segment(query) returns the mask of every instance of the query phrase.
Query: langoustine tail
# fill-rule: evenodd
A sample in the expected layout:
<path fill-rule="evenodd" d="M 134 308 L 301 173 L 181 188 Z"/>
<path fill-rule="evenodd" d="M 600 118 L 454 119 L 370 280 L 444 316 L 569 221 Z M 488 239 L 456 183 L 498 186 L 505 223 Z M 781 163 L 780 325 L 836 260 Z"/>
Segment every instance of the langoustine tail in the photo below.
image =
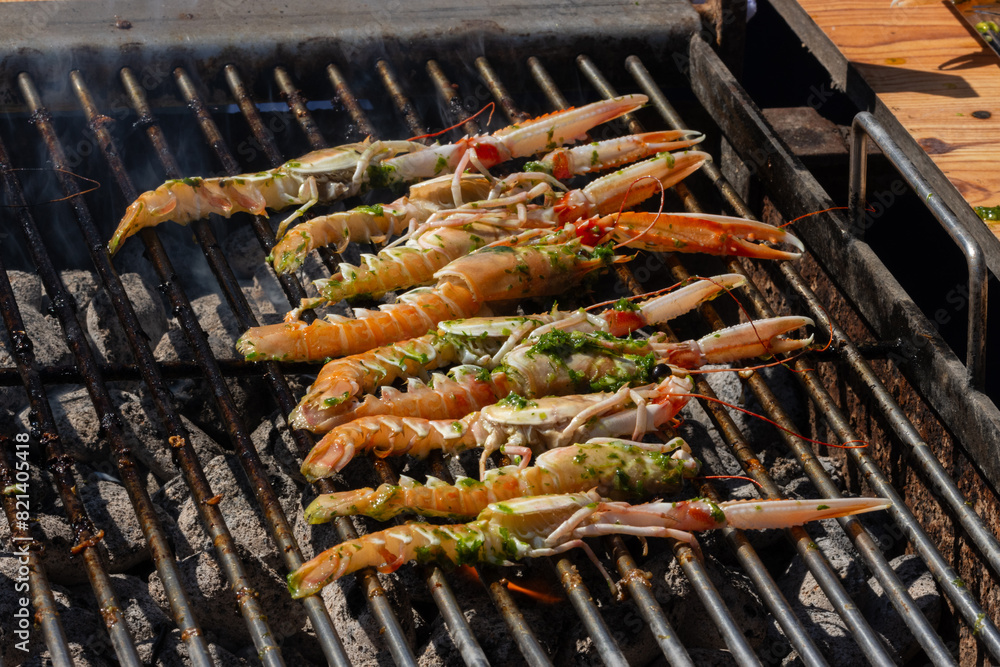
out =
<path fill-rule="evenodd" d="M 342 319 L 335 322 L 319 319 L 309 324 L 299 321 L 294 321 L 251 328 L 237 340 L 237 350 L 249 360 L 317 361 L 357 354 L 391 343 L 424 335 L 440 321 L 471 316 L 478 310 L 478 304 L 470 292 L 461 286 L 446 283 L 431 289 L 414 290 L 400 298 L 404 302 L 385 306 L 379 311 L 355 311 L 361 316 L 356 319 Z"/>

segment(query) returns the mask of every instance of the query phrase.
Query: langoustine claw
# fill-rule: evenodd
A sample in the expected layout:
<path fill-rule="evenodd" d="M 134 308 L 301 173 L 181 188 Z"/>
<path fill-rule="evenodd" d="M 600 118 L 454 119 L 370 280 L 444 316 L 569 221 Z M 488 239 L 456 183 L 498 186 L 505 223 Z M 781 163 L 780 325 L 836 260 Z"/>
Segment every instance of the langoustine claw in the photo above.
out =
<path fill-rule="evenodd" d="M 751 257 L 759 259 L 786 260 L 797 259 L 805 249 L 801 241 L 792 234 L 772 225 L 740 218 L 708 214 L 624 212 L 590 220 L 577 226 L 584 243 L 592 245 L 609 238 L 622 245 L 651 251 L 695 253 Z M 796 251 L 781 250 L 763 243 L 791 245 Z"/>

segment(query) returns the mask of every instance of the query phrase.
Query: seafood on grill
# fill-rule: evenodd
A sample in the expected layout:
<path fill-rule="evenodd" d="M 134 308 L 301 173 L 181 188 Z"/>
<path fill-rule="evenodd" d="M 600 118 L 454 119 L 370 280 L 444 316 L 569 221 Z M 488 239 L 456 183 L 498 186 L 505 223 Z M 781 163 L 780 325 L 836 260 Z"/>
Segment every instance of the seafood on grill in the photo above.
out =
<path fill-rule="evenodd" d="M 652 213 L 627 211 L 619 214 L 590 219 L 577 226 L 577 233 L 585 245 L 598 245 L 609 240 L 633 248 L 661 252 L 666 251 L 752 257 L 759 259 L 796 260 L 805 248 L 798 238 L 774 226 L 736 217 L 696 213 Z M 789 244 L 797 251 L 788 251 L 754 242 L 761 240 L 774 244 Z"/>
<path fill-rule="evenodd" d="M 310 324 L 294 321 L 253 328 L 242 334 L 236 348 L 250 360 L 313 361 L 350 355 L 424 334 L 443 320 L 472 317 L 488 302 L 559 294 L 596 269 L 629 259 L 604 246 L 594 248 L 581 242 L 573 225 L 567 227 L 536 245 L 490 246 L 453 261 L 433 275 L 437 282 L 435 287 L 414 289 L 400 297 L 401 304 L 382 305 L 379 311 L 356 311 L 357 319 L 318 319 Z M 654 231 L 666 250 L 789 259 L 797 257 L 797 253 L 782 251 L 752 241 L 761 240 L 771 243 L 787 243 L 801 249 L 801 242 L 790 234 L 773 226 L 746 220 L 731 224 L 719 222 L 712 232 L 716 246 L 708 239 L 700 239 L 697 245 L 677 236 L 700 224 L 699 216 L 680 214 L 634 214 L 649 218 L 629 218 L 650 223 L 628 243 L 637 243 Z M 613 230 L 616 216 L 606 216 L 609 225 L 601 227 Z"/>
<path fill-rule="evenodd" d="M 500 163 L 518 157 L 526 157 L 582 139 L 591 128 L 634 110 L 647 102 L 645 95 L 628 95 L 546 115 L 484 135 L 477 135 L 444 145 L 427 145 L 414 141 L 368 141 L 317 150 L 270 170 L 228 177 L 173 179 L 139 196 L 128 208 L 108 244 L 108 252 L 115 253 L 123 241 L 143 228 L 169 221 L 184 225 L 214 213 L 227 217 L 239 212 L 265 214 L 267 209 L 278 210 L 293 206 L 299 207 L 283 223 L 284 228 L 317 203 L 331 201 L 358 194 L 369 188 L 386 187 L 434 177 L 446 173 L 462 173 L 469 164 L 483 172 Z M 456 184 L 456 197 L 460 197 L 460 186 Z"/>
<path fill-rule="evenodd" d="M 596 334 L 585 336 L 577 332 L 569 333 L 556 329 L 512 349 L 498 360 L 493 370 L 468 364 L 459 366 L 446 375 L 436 373 L 428 384 L 411 377 L 405 393 L 385 386 L 378 397 L 370 393 L 361 400 L 351 397 L 337 405 L 335 394 L 330 402 L 308 393 L 293 412 L 290 421 L 296 427 L 305 426 L 317 431 L 328 430 L 345 420 L 387 414 L 438 420 L 458 419 L 475 410 L 479 410 L 513 393 L 531 398 L 549 396 L 619 390 L 623 385 L 638 386 L 648 384 L 678 367 L 681 374 L 708 364 L 720 364 L 767 354 L 792 352 L 811 344 L 813 338 L 787 339 L 782 335 L 812 323 L 811 319 L 795 316 L 775 318 L 737 325 L 695 340 L 672 344 L 661 333 L 639 340 L 619 340 Z"/>
<path fill-rule="evenodd" d="M 428 222 L 433 218 L 450 217 L 452 226 L 482 219 L 485 214 L 516 207 L 541 195 L 554 199 L 553 191 L 565 188 L 557 179 L 613 168 L 634 160 L 694 145 L 703 139 L 703 135 L 685 130 L 665 132 L 654 132 L 607 140 L 569 149 L 557 149 L 540 160 L 527 165 L 533 172 L 513 174 L 495 183 L 478 174 L 460 174 L 460 201 L 471 202 L 457 207 L 453 188 L 455 175 L 445 175 L 411 186 L 409 194 L 387 205 L 360 206 L 350 210 L 317 217 L 299 224 L 283 237 L 284 225 L 278 229 L 279 240 L 269 258 L 278 274 L 298 269 L 311 249 L 334 244 L 340 251 L 348 242 L 381 241 Z M 551 206 L 535 208 L 548 211 L 548 215 L 532 215 L 532 225 L 552 224 L 555 219 L 554 211 L 562 212 L 558 219 L 562 221 L 618 210 L 624 192 L 636 178 L 649 174 L 662 179 L 665 187 L 681 180 L 710 156 L 704 153 L 695 152 L 673 156 L 669 153 L 643 167 L 637 165 L 594 182 L 579 192 L 567 193 Z M 433 270 L 423 280 L 395 285 L 382 291 L 430 280 Z M 358 271 L 355 267 L 341 268 L 342 275 Z M 456 223 L 457 213 L 464 213 L 464 219 Z M 601 201 L 608 202 L 602 207 L 594 207 Z"/>
<path fill-rule="evenodd" d="M 597 255 L 565 233 L 550 238 L 561 245 L 499 246 L 485 248 L 453 262 L 436 273 L 439 282 L 433 287 L 417 288 L 401 295 L 398 303 L 383 306 L 377 311 L 355 309 L 355 319 L 336 317 L 316 320 L 309 324 L 293 321 L 251 328 L 237 340 L 237 350 L 251 360 L 313 361 L 355 354 L 394 342 L 424 335 L 442 321 L 473 316 L 486 302 L 556 294 L 579 282 L 587 274 L 604 265 L 617 260 L 613 253 Z"/>
<path fill-rule="evenodd" d="M 456 419 L 433 420 L 385 415 L 362 417 L 332 429 L 311 450 L 301 467 L 302 473 L 310 483 L 341 470 L 358 452 L 371 451 L 380 457 L 408 455 L 422 459 L 435 449 L 453 455 L 481 446 L 480 478 L 485 480 L 487 459 L 492 453 L 501 449 L 507 454 L 521 456 L 521 467 L 526 466 L 532 454 L 564 447 L 573 442 L 598 437 L 630 437 L 635 440 L 671 421 L 689 400 L 693 386 L 691 379 L 669 376 L 660 383 L 637 387 L 624 386 L 618 391 L 574 395 L 552 396 L 529 400 L 513 393 L 496 403 Z"/>
<path fill-rule="evenodd" d="M 289 417 L 292 427 L 324 432 L 345 419 L 373 414 L 408 414 L 382 408 L 400 393 L 387 386 L 403 378 L 425 377 L 430 372 L 454 364 L 464 365 L 450 376 L 436 375 L 433 382 L 437 395 L 450 398 L 458 409 L 471 412 L 495 397 L 488 387 L 469 396 L 468 387 L 454 377 L 481 373 L 480 368 L 470 369 L 468 365 L 473 364 L 492 370 L 500 363 L 504 355 L 524 340 L 549 328 L 585 332 L 603 331 L 615 336 L 623 336 L 647 325 L 665 323 L 730 289 L 738 288 L 746 280 L 738 274 L 724 274 L 707 279 L 698 279 L 669 293 L 635 303 L 622 299 L 603 312 L 593 313 L 580 309 L 573 311 L 553 311 L 524 317 L 483 317 L 441 322 L 434 333 L 330 361 L 324 365 L 315 381 Z M 440 411 L 423 404 L 411 416 L 443 418 Z M 380 387 L 384 387 L 381 399 L 372 394 Z M 412 385 L 417 392 L 422 385 Z"/>
<path fill-rule="evenodd" d="M 601 496 L 617 500 L 641 500 L 653 495 L 678 492 L 684 480 L 697 476 L 701 463 L 691 455 L 683 439 L 675 438 L 664 444 L 598 438 L 546 451 L 535 458 L 532 466 L 511 465 L 487 471 L 481 481 L 461 476 L 452 485 L 431 477 L 425 485 L 403 476 L 398 485 L 382 484 L 377 489 L 367 488 L 320 495 L 305 509 L 305 517 L 311 523 L 323 523 L 339 516 L 362 515 L 384 521 L 405 513 L 453 519 L 473 518 L 489 504 L 519 497 L 548 494 L 580 492 L 596 489 Z"/>
<path fill-rule="evenodd" d="M 586 493 L 542 495 L 491 503 L 471 523 L 442 525 L 412 522 L 343 542 L 308 561 L 288 576 L 288 588 L 294 599 L 313 594 L 332 581 L 365 567 L 375 567 L 381 572 L 392 572 L 408 561 L 441 563 L 446 565 L 481 564 L 508 565 L 525 558 L 557 555 L 575 547 L 583 548 L 614 589 L 614 583 L 583 538 L 617 534 L 647 537 L 669 537 L 688 542 L 700 554 L 693 532 L 730 526 L 739 529 L 765 529 L 795 526 L 805 522 L 857 514 L 889 508 L 891 501 L 880 498 L 848 498 L 805 500 L 743 500 L 717 503 L 704 498 L 675 502 L 655 502 L 633 505 L 626 502 L 602 500 L 596 491 Z"/>

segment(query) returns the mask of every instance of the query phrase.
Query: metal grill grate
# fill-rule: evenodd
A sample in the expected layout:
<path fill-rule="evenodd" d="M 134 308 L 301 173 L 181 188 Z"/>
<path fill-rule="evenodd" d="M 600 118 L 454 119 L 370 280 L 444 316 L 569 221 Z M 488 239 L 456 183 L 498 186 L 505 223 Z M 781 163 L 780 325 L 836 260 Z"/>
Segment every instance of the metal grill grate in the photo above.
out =
<path fill-rule="evenodd" d="M 302 562 L 301 550 L 251 438 L 244 411 L 237 405 L 225 380 L 236 373 L 262 377 L 275 405 L 287 415 L 297 402 L 285 374 L 302 370 L 273 362 L 251 366 L 215 357 L 158 232 L 144 230 L 140 238 L 195 360 L 169 367 L 158 364 L 121 282 L 103 248 L 112 220 L 94 223 L 92 194 L 69 199 L 78 230 L 65 232 L 84 243 L 131 346 L 135 364 L 124 368 L 101 365 L 89 345 L 53 258 L 19 185 L 18 160 L 0 145 L 0 165 L 10 205 L 3 215 L 16 226 L 53 305 L 77 365 L 69 381 L 85 383 L 111 445 L 116 465 L 149 544 L 154 565 L 167 590 L 174 619 L 194 664 L 212 664 L 208 649 L 177 568 L 177 564 L 122 433 L 121 417 L 108 390 L 108 378 L 140 377 L 153 398 L 173 452 L 262 663 L 284 665 L 281 649 L 269 627 L 268 613 L 251 584 L 225 518 L 212 501 L 215 495 L 189 439 L 166 379 L 175 375 L 197 377 L 211 388 L 218 416 L 289 572 Z M 0 282 L 0 300 L 19 375 L 34 414 L 32 440 L 42 445 L 95 592 L 119 664 L 139 665 L 140 661 L 94 537 L 102 530 L 90 522 L 74 488 L 71 462 L 62 450 L 45 389 L 69 372 L 38 367 L 5 270 Z M 909 420 L 791 263 L 782 263 L 777 272 L 783 290 L 798 297 L 822 330 L 832 331 L 835 352 L 870 387 L 871 400 L 914 453 L 929 484 L 938 492 L 996 574 L 1000 549 Z M 95 93 L 97 82 L 78 70 L 68 76 L 80 110 L 68 132 L 59 131 L 30 73 L 19 74 L 16 84 L 31 118 L 11 116 L 12 124 L 40 134 L 52 167 L 71 169 L 60 143 L 87 130 L 93 136 L 110 171 L 104 185 L 115 183 L 125 201 L 136 198 L 135 175 L 148 168 L 125 164 L 146 149 L 120 143 Z M 232 99 L 272 166 L 286 159 L 262 118 L 238 65 L 224 67 L 225 90 L 187 68 L 173 69 L 174 96 L 189 107 L 205 141 L 226 175 L 246 171 L 232 154 L 231 139 L 217 124 L 221 114 L 205 100 Z M 939 587 L 987 653 L 1000 661 L 1000 635 L 991 619 L 928 538 L 891 483 L 865 450 L 852 449 L 848 455 L 875 493 L 895 500 L 892 517 L 935 577 Z M 855 518 L 839 520 L 871 574 L 879 581 L 930 663 L 951 664 L 955 659 L 945 640 L 922 614 L 864 526 Z M 402 81 L 388 60 L 377 61 L 374 77 L 384 88 L 384 97 L 413 134 L 425 134 L 426 125 L 406 91 L 436 90 L 446 111 L 464 111 L 452 97 L 477 83 L 462 66 L 443 59 L 426 63 L 429 85 L 417 76 Z M 788 537 L 872 664 L 892 664 L 894 659 L 804 528 L 788 529 Z M 826 664 L 824 656 L 768 572 L 765 562 L 739 530 L 725 529 L 724 535 L 761 599 L 805 664 Z M 610 538 L 604 542 L 641 616 L 670 664 L 694 664 L 622 538 Z M 571 556 L 553 563 L 566 594 L 605 664 L 626 664 L 625 653 L 601 613 L 606 598 L 588 590 Z M 685 573 L 738 664 L 761 663 L 700 561 L 681 543 L 672 545 Z M 694 92 L 712 113 L 713 99 L 701 90 L 710 86 L 716 96 L 726 93 L 741 106 L 735 113 L 744 123 L 762 123 L 759 113 L 708 47 L 695 36 L 689 54 Z M 133 69 L 120 70 L 121 89 L 158 160 L 157 173 L 170 178 L 183 177 L 160 117 Z M 419 570 L 466 664 L 486 664 L 487 658 L 444 572 L 430 566 Z M 497 569 L 481 568 L 479 574 L 525 660 L 537 665 L 553 658 L 528 622 Z M 241 329 L 258 324 L 209 221 L 192 223 L 195 239 Z M 384 628 L 383 641 L 398 664 L 417 663 L 405 632 L 373 569 L 359 573 L 371 610 Z M 764 498 L 782 493 L 727 410 L 707 400 L 703 405 L 747 474 L 760 484 Z M 537 99 L 530 85 L 481 57 L 473 63 L 480 80 L 512 123 L 526 116 L 519 104 Z M 69 664 L 69 652 L 40 559 L 32 555 L 32 599 L 54 664 Z M 615 85 L 647 93 L 658 116 L 649 121 L 679 128 L 685 125 L 657 82 L 671 75 L 650 72 L 639 57 L 628 57 Z M 856 441 L 859 437 L 806 358 L 793 361 L 799 385 L 840 441 Z M 273 67 L 277 87 L 313 150 L 327 145 L 323 128 L 288 69 Z M 309 75 L 322 80 L 324 65 L 331 89 L 361 134 L 385 135 L 365 116 L 362 101 L 351 93 L 352 75 L 318 61 Z M 332 665 L 350 662 L 334 624 L 318 595 L 302 601 L 322 653 Z M 792 433 L 797 427 L 760 373 L 748 371 L 739 376 L 770 418 Z M 783 439 L 822 495 L 836 497 L 842 493 L 802 440 L 783 432 Z M 616 95 L 605 73 L 584 55 L 576 59 L 585 98 Z M 722 205 L 741 216 L 755 217 L 712 163 L 702 173 Z M 552 109 L 568 105 L 542 59 L 531 58 L 527 69 Z M 769 300 L 752 283 L 742 294 L 753 317 L 774 315 Z M 265 255 L 275 243 L 266 219 L 250 220 Z M 291 304 L 307 293 L 295 276 L 278 278 Z M 675 188 L 686 210 L 699 211 L 707 206 L 684 185 Z M 662 261 L 675 280 L 691 275 L 686 263 L 667 256 Z M 301 457 L 313 446 L 313 437 L 304 431 L 290 432 Z M 702 307 L 703 321 L 714 331 L 725 324 L 714 308 Z M 80 193 L 74 178 L 56 172 L 66 197 Z M 354 524 L 341 518 L 336 525 L 341 540 L 356 536 Z M 381 460 L 374 465 L 381 481 L 395 481 L 395 472 Z M 14 472 L 6 458 L 0 465 L 0 482 L 10 485 Z M 756 274 L 747 261 L 729 261 L 728 271 Z M 560 82 L 570 80 L 568 64 L 552 57 Z M 441 479 L 450 475 L 439 459 L 431 467 Z M 721 493 L 705 482 L 699 494 L 717 498 Z M 16 527 L 12 498 L 4 498 L 9 521 Z M 333 271 L 338 258 L 327 252 L 322 261 Z M 630 132 L 642 131 L 638 118 L 627 118 Z M 316 490 L 331 493 L 335 485 L 324 479 Z M 712 388 L 701 379 L 698 392 L 713 397 Z M 467 121 L 444 113 L 443 124 Z M 449 82 L 447 72 L 458 72 L 459 85 Z"/>

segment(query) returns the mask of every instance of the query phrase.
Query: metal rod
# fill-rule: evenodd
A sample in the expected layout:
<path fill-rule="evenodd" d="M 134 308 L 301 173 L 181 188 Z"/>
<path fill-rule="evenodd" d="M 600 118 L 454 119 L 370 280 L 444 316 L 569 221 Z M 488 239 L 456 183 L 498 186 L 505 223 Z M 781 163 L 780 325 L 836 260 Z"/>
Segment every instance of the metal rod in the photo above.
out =
<path fill-rule="evenodd" d="M 31 497 L 30 481 L 15 481 L 25 476 L 18 476 L 16 472 L 27 472 L 27 459 L 16 458 L 12 465 L 8 457 L 8 451 L 18 434 L 0 433 L 0 487 L 7 491 L 1 495 L 3 506 L 11 532 L 11 555 L 19 560 L 17 583 L 28 581 L 34 613 L 31 618 L 40 625 L 43 638 L 53 664 L 57 667 L 69 667 L 73 665 L 67 638 L 60 619 L 56 602 L 40 554 L 44 546 L 36 541 L 26 529 L 26 523 L 17 518 L 18 502 Z M 14 634 L 13 622 L 8 632 Z M 23 459 L 25 465 L 20 465 Z"/>
<path fill-rule="evenodd" d="M 970 536 L 992 564 L 998 551 L 995 538 L 981 527 L 981 521 L 964 502 L 954 483 L 920 437 L 918 432 L 888 391 L 861 356 L 854 345 L 831 319 L 807 284 L 789 263 L 781 263 L 780 270 L 795 292 L 808 303 L 812 314 L 819 326 L 833 331 L 835 344 L 842 350 L 852 370 L 858 374 L 871 392 L 876 405 L 888 418 L 898 436 L 907 444 L 936 492 L 940 493 L 964 527 L 968 526 Z M 899 504 L 893 508 L 893 517 L 914 541 L 914 545 L 933 573 L 944 593 L 960 611 L 963 619 L 994 657 L 1000 657 L 1000 635 L 981 607 L 926 536 L 913 515 L 905 505 Z M 728 99 L 748 99 L 745 92 L 711 53 L 711 49 L 700 45 L 692 45 L 692 52 L 697 56 L 692 65 L 709 69 L 715 86 L 712 91 L 725 90 Z M 765 133 L 754 143 L 755 149 L 763 147 L 780 157 L 786 154 L 761 116 L 750 103 L 745 103 L 745 110 L 752 113 L 752 122 Z M 867 478 L 892 490 L 891 485 L 878 468 L 871 464 Z M 848 454 L 859 461 L 867 460 L 862 449 L 849 449 Z M 812 210 L 832 206 L 832 202 L 826 199 Z M 794 156 L 783 158 L 795 163 Z"/>
<path fill-rule="evenodd" d="M 734 659 L 741 665 L 761 665 L 760 661 L 754 653 L 741 629 L 736 623 L 709 577 L 704 565 L 695 555 L 690 546 L 674 540 L 673 548 L 676 557 L 697 595 L 722 636 Z"/>
<path fill-rule="evenodd" d="M 243 424 L 228 388 L 215 363 L 207 338 L 201 329 L 188 298 L 176 279 L 176 272 L 158 238 L 152 230 L 147 228 L 141 232 L 141 237 L 182 330 L 210 388 L 241 465 L 249 478 L 271 535 L 279 545 L 286 545 L 292 538 L 290 529 L 255 449 Z M 125 169 L 114 141 L 101 119 L 97 106 L 80 72 L 75 69 L 71 74 L 72 85 L 83 108 L 92 131 L 98 136 L 102 151 L 115 174 L 118 185 L 127 200 L 134 200 L 138 195 Z M 266 665 L 284 665 L 275 637 L 266 624 L 266 617 L 256 600 L 251 600 L 250 588 L 237 589 L 238 602 L 251 608 L 243 617 L 254 627 L 251 633 L 261 661 Z"/>
<path fill-rule="evenodd" d="M 306 99 L 295 85 L 291 77 L 284 68 L 279 66 L 274 71 L 276 81 L 293 115 L 306 135 L 312 150 L 319 150 L 329 147 L 307 107 Z M 324 246 L 317 249 L 317 253 L 323 264 L 331 274 L 337 273 L 341 259 L 337 253 Z M 309 212 L 306 217 L 311 217 L 313 213 Z"/>
<path fill-rule="evenodd" d="M 984 389 L 986 364 L 987 291 L 988 287 L 986 263 L 980 247 L 940 197 L 936 197 L 929 184 L 873 115 L 868 112 L 860 112 L 855 116 L 852 126 L 850 185 L 850 216 L 860 230 L 865 226 L 864 198 L 867 180 L 865 136 L 871 137 L 956 244 L 966 259 L 969 291 L 966 362 L 971 386 L 980 391 Z"/>
<path fill-rule="evenodd" d="M 480 578 L 487 590 L 495 606 L 501 614 L 519 649 L 529 665 L 545 666 L 553 664 L 521 612 L 506 586 L 505 581 L 497 572 L 495 568 L 476 568 Z"/>
<path fill-rule="evenodd" d="M 288 105 L 307 137 L 310 144 L 314 150 L 326 147 L 327 143 L 308 110 L 306 106 L 305 100 L 285 69 L 279 66 L 274 69 L 275 78 Z"/>
<path fill-rule="evenodd" d="M 949 664 L 953 661 L 949 652 L 925 617 L 917 611 L 916 605 L 887 563 L 871 537 L 855 518 L 844 518 L 841 524 L 873 573 L 879 580 L 894 606 L 935 664 Z M 811 450 L 798 439 L 782 432 L 787 445 L 795 451 L 807 473 L 820 491 L 833 497 L 839 497 L 839 491 L 816 460 Z M 791 430 L 795 427 L 785 414 L 759 374 L 754 373 L 745 379 L 771 418 Z M 829 418 L 835 405 L 817 381 L 810 392 L 823 414 Z M 745 292 L 750 295 L 757 317 L 774 316 L 759 291 L 751 283 Z M 793 283 L 802 281 L 789 262 L 782 262 L 780 271 Z M 710 176 L 717 185 L 729 183 L 714 164 Z M 629 63 L 631 72 L 642 74 L 641 63 L 636 60 Z M 674 111 L 668 122 L 679 128 L 683 123 Z M 733 189 L 719 189 L 728 198 L 740 200 Z M 739 262 L 729 262 L 729 269 L 745 274 Z M 744 203 L 740 201 L 741 216 L 753 218 Z M 851 456 L 867 459 L 861 450 L 848 450 Z M 869 463 L 875 477 L 881 477 L 881 473 L 868 459 Z M 937 566 L 927 562 L 933 572 Z M 876 487 L 876 491 L 882 496 L 882 491 Z M 649 79 L 642 79 L 653 85 Z"/>
<path fill-rule="evenodd" d="M 478 71 L 490 90 L 495 100 L 501 107 L 511 124 L 522 123 L 530 118 L 530 114 L 519 109 L 512 97 L 486 58 L 481 56 L 474 61 Z"/>
<path fill-rule="evenodd" d="M 259 324 L 211 230 L 205 221 L 196 221 L 194 225 L 196 236 L 236 318 L 241 329 L 246 329 Z M 175 79 L 185 99 L 195 115 L 209 145 L 214 146 L 229 174 L 238 173 L 237 165 L 229 153 L 221 149 L 224 142 L 193 82 L 183 68 L 175 68 Z M 302 601 L 325 656 L 331 664 L 348 665 L 350 661 L 328 613 L 319 595 L 306 596 Z M 272 393 L 283 407 L 290 411 L 295 402 L 277 362 L 264 363 Z M 294 541 L 278 544 L 288 571 L 293 571 L 303 564 L 301 553 Z M 154 120 L 147 129 L 162 158 L 169 177 L 180 178 L 180 173 L 173 173 L 177 168 L 165 143 L 161 144 L 152 131 L 157 126 Z M 153 116 L 145 98 L 136 87 L 127 86 L 134 105 L 145 115 Z M 314 443 L 305 433 L 299 433 L 305 440 L 302 447 L 309 447 Z"/>
<path fill-rule="evenodd" d="M 472 666 L 487 666 L 490 662 L 471 629 L 444 574 L 440 568 L 435 567 L 429 569 L 426 579 L 432 595 L 442 614 L 443 619 L 455 644 L 467 665 Z"/>
<path fill-rule="evenodd" d="M 694 667 L 694 663 L 676 632 L 670 624 L 654 594 L 650 583 L 636 563 L 619 535 L 608 538 L 613 558 L 632 599 L 643 619 L 648 625 L 664 656 L 673 667 Z"/>
<path fill-rule="evenodd" d="M 250 126 L 256 142 L 264 151 L 272 167 L 278 167 L 284 161 L 277 149 L 273 133 L 265 125 L 243 82 L 235 65 L 230 64 L 225 67 L 225 77 L 238 106 Z M 270 256 L 277 239 L 267 220 L 262 216 L 251 216 L 251 223 L 265 256 Z M 293 306 L 297 306 L 299 301 L 306 297 L 306 292 L 297 277 L 292 274 L 286 273 L 275 276 Z M 228 150 L 223 149 L 220 136 L 220 143 L 212 145 L 226 172 L 232 176 L 238 173 L 237 165 Z M 314 317 L 313 311 L 307 311 L 302 314 L 302 320 L 311 321 Z"/>
<path fill-rule="evenodd" d="M 215 545 L 223 571 L 241 603 L 240 608 L 247 620 L 250 631 L 270 631 L 255 620 L 263 615 L 254 589 L 250 587 L 242 564 L 236 556 L 236 548 L 219 509 L 206 501 L 214 496 L 187 436 L 187 432 L 172 403 L 173 399 L 161 375 L 137 317 L 105 250 L 103 241 L 82 198 L 75 182 L 67 176 L 65 155 L 40 96 L 30 77 L 23 73 L 19 78 L 19 85 L 36 119 L 36 125 L 46 144 L 64 192 L 71 200 L 77 222 L 103 286 L 107 291 L 137 363 L 138 369 L 151 392 L 151 396 L 166 427 L 172 455 L 191 491 L 203 526 Z"/>
<path fill-rule="evenodd" d="M 375 131 L 362 109 L 350 87 L 338 68 L 332 63 L 327 65 L 328 76 L 336 92 L 337 99 L 347 110 L 359 133 L 365 136 L 375 136 Z"/>
<path fill-rule="evenodd" d="M 538 58 L 531 56 L 527 61 L 533 77 L 553 106 L 558 109 L 565 109 L 570 106 L 568 101 L 563 95 L 561 91 Z"/>
<path fill-rule="evenodd" d="M 818 649 L 807 633 L 770 576 L 764 576 L 767 572 L 759 557 L 752 549 L 741 549 L 745 541 L 740 534 L 727 535 L 738 557 L 749 564 L 748 573 L 791 643 L 805 660 L 811 659 L 813 663 L 820 664 L 824 662 Z M 576 62 L 604 97 L 613 97 L 616 93 L 589 59 L 580 56 Z M 829 567 L 821 557 L 807 552 L 805 557 L 820 573 L 817 578 L 834 588 L 834 597 L 842 602 L 846 594 L 836 591 L 836 579 L 829 577 Z M 726 429 L 730 443 L 742 442 L 742 437 L 723 411 L 720 416 L 727 420 Z M 679 193 L 684 193 L 686 203 L 693 207 L 698 205 L 687 191 L 678 187 Z M 642 127 L 634 117 L 629 123 L 630 132 L 642 132 Z M 698 386 L 699 392 L 712 392 L 705 381 L 701 381 Z M 796 540 L 803 538 L 803 534 L 794 535 Z"/>
<path fill-rule="evenodd" d="M 820 554 L 805 530 L 798 526 L 787 531 L 800 554 L 810 568 L 824 592 L 834 605 L 838 612 L 855 634 L 856 639 L 872 660 L 884 664 L 891 664 L 892 660 L 879 638 L 850 599 L 827 561 Z M 745 471 L 759 483 L 765 496 L 771 498 L 781 498 L 780 492 L 728 414 L 713 400 L 705 408 L 721 428 Z M 605 96 L 612 96 L 616 94 L 599 71 L 583 56 L 579 56 L 578 63 L 585 74 Z M 689 275 L 676 258 L 669 255 L 666 260 L 676 279 L 685 280 Z M 713 329 L 722 328 L 723 324 L 709 303 L 700 307 Z M 699 392 L 705 394 L 709 399 L 717 399 L 707 382 L 700 379 L 697 384 Z M 685 203 L 690 210 L 701 211 L 701 206 L 690 193 Z M 729 262 L 730 270 L 742 269 L 737 262 Z M 640 131 L 641 127 L 636 123 L 633 131 Z M 749 282 L 746 291 L 755 289 Z"/>
<path fill-rule="evenodd" d="M 109 575 L 103 565 L 99 544 L 104 533 L 94 526 L 78 493 L 72 468 L 73 460 L 63 449 L 46 392 L 38 374 L 32 342 L 27 332 L 5 267 L 0 260 L 0 311 L 11 343 L 10 350 L 22 378 L 32 411 L 31 440 L 44 448 L 45 458 L 70 522 L 76 543 L 74 547 L 82 556 L 84 567 L 116 655 L 122 664 L 139 667 L 141 663 Z M 15 207 L 15 215 L 27 242 L 29 252 L 60 319 L 68 345 L 81 365 L 93 362 L 85 335 L 72 313 L 71 299 L 48 259 L 4 145 L 0 142 L 0 171 L 9 204 Z M 90 393 L 98 414 L 106 419 L 105 429 L 120 436 L 121 421 L 112 407 L 108 413 L 101 411 L 99 396 Z M 112 438 L 113 452 L 119 464 L 124 464 L 126 449 L 123 438 Z M 96 368 L 88 367 L 86 372 L 96 374 Z M 100 378 L 94 377 L 93 383 L 100 383 Z"/>
<path fill-rule="evenodd" d="M 381 59 L 376 62 L 376 70 L 384 86 L 389 93 L 394 105 L 399 113 L 403 116 L 409 132 L 415 136 L 427 134 L 427 129 L 423 124 L 412 102 L 406 94 L 391 65 L 388 61 Z"/>
<path fill-rule="evenodd" d="M 604 663 L 610 667 L 617 665 L 626 666 L 628 662 L 600 614 L 596 604 L 580 575 L 575 564 L 569 556 L 558 559 L 555 565 L 560 581 L 571 603 L 584 625 Z"/>
<path fill-rule="evenodd" d="M 436 60 L 429 60 L 426 65 L 426 69 L 440 97 L 444 100 L 451 122 L 460 122 L 467 135 L 472 136 L 480 132 L 480 128 L 476 121 L 470 119 L 470 115 L 462 106 L 457 91 L 457 86 L 451 83 L 444 71 Z"/>

